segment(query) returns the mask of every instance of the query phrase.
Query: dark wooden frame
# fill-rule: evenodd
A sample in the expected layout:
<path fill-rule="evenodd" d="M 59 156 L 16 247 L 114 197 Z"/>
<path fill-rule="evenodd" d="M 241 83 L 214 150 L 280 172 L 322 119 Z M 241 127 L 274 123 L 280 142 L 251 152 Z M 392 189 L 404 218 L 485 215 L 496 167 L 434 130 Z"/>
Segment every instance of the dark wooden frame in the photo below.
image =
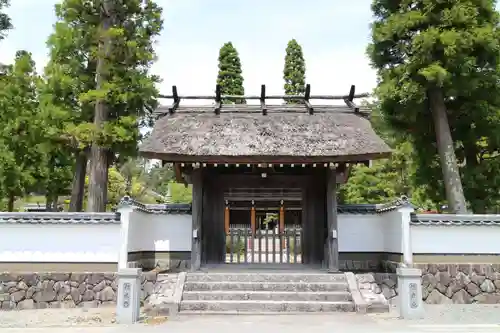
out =
<path fill-rule="evenodd" d="M 192 270 L 199 270 L 201 266 L 225 263 L 225 226 L 224 221 L 225 207 L 224 192 L 229 188 L 247 187 L 276 188 L 299 188 L 303 191 L 302 210 L 303 231 L 302 236 L 303 251 L 302 260 L 303 264 L 320 265 L 325 262 L 329 271 L 338 271 L 338 243 L 336 239 L 331 238 L 331 230 L 336 230 L 336 186 L 331 186 L 332 182 L 335 183 L 335 171 L 328 168 L 318 168 L 309 170 L 309 174 L 297 175 L 280 175 L 272 174 L 265 178 L 257 174 L 222 174 L 222 170 L 197 168 L 193 170 L 191 178 L 193 183 L 193 230 L 198 230 L 197 239 L 193 233 L 192 260 Z M 324 252 L 326 241 L 328 250 Z"/>

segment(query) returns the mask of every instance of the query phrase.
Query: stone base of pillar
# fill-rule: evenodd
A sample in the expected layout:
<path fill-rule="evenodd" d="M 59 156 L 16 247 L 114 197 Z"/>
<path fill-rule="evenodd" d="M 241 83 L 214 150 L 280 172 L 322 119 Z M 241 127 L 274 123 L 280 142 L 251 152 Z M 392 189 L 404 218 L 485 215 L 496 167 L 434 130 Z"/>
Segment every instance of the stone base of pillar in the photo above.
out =
<path fill-rule="evenodd" d="M 423 318 L 425 313 L 424 312 L 422 297 L 422 289 L 421 278 L 422 272 L 420 269 L 412 268 L 402 267 L 397 269 L 397 273 L 399 294 L 399 309 L 400 317 L 406 319 L 416 319 Z"/>
<path fill-rule="evenodd" d="M 140 313 L 140 303 L 141 287 L 140 278 L 142 270 L 139 268 L 123 268 L 118 271 L 118 290 L 116 314 L 117 322 L 121 324 L 132 324 L 139 321 Z"/>

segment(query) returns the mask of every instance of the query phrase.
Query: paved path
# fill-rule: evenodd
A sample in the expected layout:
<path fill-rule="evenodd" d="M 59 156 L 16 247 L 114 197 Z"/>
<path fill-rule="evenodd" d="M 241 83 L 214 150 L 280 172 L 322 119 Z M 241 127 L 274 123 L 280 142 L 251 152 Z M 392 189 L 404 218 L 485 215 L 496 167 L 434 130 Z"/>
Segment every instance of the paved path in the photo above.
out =
<path fill-rule="evenodd" d="M 256 315 L 242 316 L 180 316 L 158 325 L 150 325 L 140 324 L 128 326 L 114 324 L 106 318 L 110 318 L 111 311 L 101 314 L 103 320 L 95 320 L 98 312 L 88 312 L 84 318 L 81 313 L 75 314 L 78 309 L 63 311 L 59 310 L 39 311 L 0 312 L 0 333 L 24 332 L 39 333 L 141 333 L 167 332 L 184 333 L 252 333 L 275 333 L 283 330 L 288 333 L 363 332 L 385 333 L 440 332 L 500 332 L 500 305 L 495 306 L 473 305 L 464 306 L 456 305 L 441 306 L 426 306 L 427 314 L 425 319 L 411 321 L 397 319 L 396 313 L 382 314 L 359 315 L 354 313 L 345 313 L 302 315 L 287 315 L 265 316 Z M 20 316 L 16 321 L 13 316 Z M 90 321 L 82 320 L 87 317 Z M 68 318 L 68 314 L 74 317 Z"/>

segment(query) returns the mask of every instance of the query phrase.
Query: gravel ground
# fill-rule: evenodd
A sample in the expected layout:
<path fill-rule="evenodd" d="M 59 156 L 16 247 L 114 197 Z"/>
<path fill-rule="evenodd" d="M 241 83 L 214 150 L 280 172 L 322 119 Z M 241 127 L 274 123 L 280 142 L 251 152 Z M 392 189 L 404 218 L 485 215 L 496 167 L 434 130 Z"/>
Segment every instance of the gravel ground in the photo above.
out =
<path fill-rule="evenodd" d="M 191 332 L 190 328 L 201 328 L 206 332 L 217 332 L 216 328 L 220 327 L 224 331 L 225 327 L 234 329 L 234 325 L 246 323 L 254 328 L 269 325 L 287 326 L 292 330 L 301 328 L 305 329 L 302 324 L 307 324 L 309 328 L 325 329 L 332 325 L 345 328 L 349 327 L 355 329 L 360 325 L 365 327 L 369 326 L 375 330 L 379 328 L 388 331 L 413 328 L 412 330 L 431 325 L 453 325 L 451 326 L 476 324 L 486 325 L 499 324 L 497 332 L 500 332 L 500 304 L 496 305 L 426 305 L 426 318 L 417 320 L 398 320 L 397 309 L 393 307 L 390 313 L 374 314 L 363 316 L 353 313 L 340 313 L 316 315 L 251 316 L 182 316 L 170 319 L 165 323 L 160 322 L 148 325 L 134 325 L 135 328 L 150 326 L 170 328 L 177 332 Z M 78 332 L 77 327 L 89 332 L 117 330 L 127 332 L 126 327 L 115 323 L 114 318 L 114 308 L 82 309 L 77 308 L 73 309 L 54 309 L 11 311 L 0 311 L 0 332 L 7 332 L 6 328 L 41 328 L 72 327 L 71 332 Z M 483 329 L 479 331 L 487 331 Z"/>
<path fill-rule="evenodd" d="M 115 309 L 111 307 L 107 308 L 95 308 L 85 309 L 81 308 L 63 309 L 43 309 L 33 310 L 11 311 L 0 311 L 0 328 L 29 327 L 43 327 L 66 326 L 104 326 L 115 325 Z"/>
<path fill-rule="evenodd" d="M 414 325 L 424 325 L 434 324 L 438 325 L 463 324 L 500 324 L 500 304 L 492 305 L 478 305 L 480 304 L 466 305 L 455 304 L 449 305 L 431 305 L 425 304 L 425 317 L 421 319 L 407 320 L 402 320 L 398 318 L 398 312 L 396 307 L 392 305 L 390 313 L 371 314 L 367 315 L 379 323 L 384 324 L 384 323 L 391 324 L 396 322 Z"/>

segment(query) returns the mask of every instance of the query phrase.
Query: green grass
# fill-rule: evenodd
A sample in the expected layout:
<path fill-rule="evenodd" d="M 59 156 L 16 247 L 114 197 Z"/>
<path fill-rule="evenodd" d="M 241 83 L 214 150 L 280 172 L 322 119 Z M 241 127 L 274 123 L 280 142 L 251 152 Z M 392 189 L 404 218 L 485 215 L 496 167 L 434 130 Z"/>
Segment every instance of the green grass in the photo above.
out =
<path fill-rule="evenodd" d="M 17 211 L 23 211 L 24 207 L 28 204 L 35 204 L 39 203 L 41 205 L 45 205 L 45 196 L 38 196 L 34 195 L 36 196 L 27 196 L 23 198 L 19 198 L 15 201 L 14 206 L 14 210 Z M 70 200 L 68 199 L 70 198 L 66 196 L 62 196 L 58 198 L 58 203 L 64 205 L 64 210 L 68 209 L 69 204 L 64 201 Z M 7 204 L 6 200 L 5 199 L 2 206 L 6 208 Z"/>

